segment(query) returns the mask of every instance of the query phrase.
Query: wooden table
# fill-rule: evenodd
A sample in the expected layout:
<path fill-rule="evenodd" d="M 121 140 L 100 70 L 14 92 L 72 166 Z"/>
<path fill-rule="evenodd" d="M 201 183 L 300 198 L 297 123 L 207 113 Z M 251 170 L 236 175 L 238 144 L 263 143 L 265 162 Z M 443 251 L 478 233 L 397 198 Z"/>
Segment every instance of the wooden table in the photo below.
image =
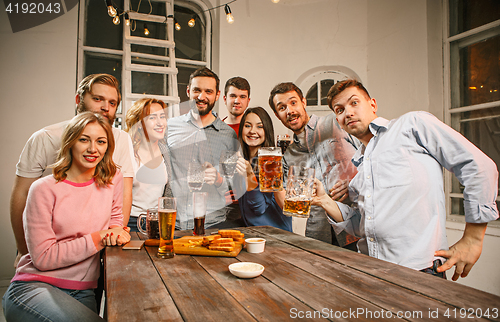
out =
<path fill-rule="evenodd" d="M 107 247 L 105 257 L 106 297 L 106 312 L 108 321 L 277 321 L 304 320 L 363 321 L 378 321 L 395 320 L 399 316 L 405 321 L 500 321 L 500 297 L 449 281 L 337 247 L 315 240 L 270 227 L 249 227 L 240 229 L 248 237 L 264 237 L 267 241 L 264 253 L 252 254 L 244 250 L 235 258 L 210 257 L 177 255 L 172 259 L 160 259 L 156 257 L 157 247 L 146 247 L 140 250 L 125 250 L 115 247 Z M 256 262 L 265 266 L 265 272 L 255 279 L 239 279 L 229 272 L 228 265 L 240 261 Z M 191 235 L 192 231 L 178 231 L 175 236 Z"/>

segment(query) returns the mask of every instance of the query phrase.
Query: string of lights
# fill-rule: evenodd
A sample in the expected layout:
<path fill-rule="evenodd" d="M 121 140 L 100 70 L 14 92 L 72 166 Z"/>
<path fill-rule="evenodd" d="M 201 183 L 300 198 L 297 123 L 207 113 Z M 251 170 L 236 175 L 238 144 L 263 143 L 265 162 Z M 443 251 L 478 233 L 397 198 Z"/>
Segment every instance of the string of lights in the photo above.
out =
<path fill-rule="evenodd" d="M 110 0 L 105 0 L 109 16 L 113 18 L 112 22 L 116 25 L 120 25 L 120 16 L 124 15 L 123 16 L 125 23 L 127 26 L 131 25 L 131 20 L 128 12 L 134 12 L 139 13 L 140 3 L 141 5 L 142 0 L 140 0 L 138 6 L 137 11 L 130 10 L 126 11 L 120 9 Z M 228 5 L 238 0 L 232 0 L 228 2 L 205 10 L 203 11 L 205 12 L 213 10 L 224 7 L 224 11 L 226 15 L 226 19 L 229 24 L 232 24 L 234 21 L 234 17 L 229 6 Z M 174 18 L 174 25 L 176 30 L 181 30 L 181 25 L 177 21 L 174 16 L 170 16 L 172 15 L 166 17 L 164 22 L 166 22 L 168 18 Z M 196 19 L 197 15 L 193 15 L 193 17 L 187 22 L 188 26 L 192 28 L 196 25 Z M 148 36 L 149 32 L 146 24 L 144 24 L 144 34 Z M 151 14 L 152 8 L 151 0 L 148 0 L 150 7 L 150 12 L 147 14 Z M 277 3 L 281 0 L 270 0 L 274 3 Z M 135 20 L 133 29 L 135 30 Z"/>
<path fill-rule="evenodd" d="M 137 11 L 131 10 L 124 11 L 114 4 L 112 0 L 105 0 L 108 11 L 108 15 L 112 18 L 115 25 L 120 25 L 120 16 L 123 16 L 124 21 L 127 26 L 131 25 L 132 21 L 129 16 L 129 12 L 134 12 L 139 13 L 139 10 L 142 0 L 140 0 L 137 6 Z M 202 12 L 213 10 L 224 7 L 224 11 L 226 15 L 226 19 L 229 24 L 234 23 L 234 17 L 229 6 L 228 5 L 238 0 L 232 0 L 222 4 L 205 10 Z M 168 18 L 174 18 L 174 25 L 176 30 L 181 30 L 181 25 L 177 21 L 174 16 L 169 16 L 165 17 L 165 23 Z M 189 27 L 193 28 L 196 24 L 196 19 L 197 15 L 193 15 L 193 16 L 187 23 Z M 148 36 L 149 32 L 146 24 L 144 24 L 144 34 Z M 153 11 L 153 7 L 150 0 L 148 0 L 150 9 L 149 14 Z M 280 0 L 271 0 L 274 2 L 278 2 Z"/>

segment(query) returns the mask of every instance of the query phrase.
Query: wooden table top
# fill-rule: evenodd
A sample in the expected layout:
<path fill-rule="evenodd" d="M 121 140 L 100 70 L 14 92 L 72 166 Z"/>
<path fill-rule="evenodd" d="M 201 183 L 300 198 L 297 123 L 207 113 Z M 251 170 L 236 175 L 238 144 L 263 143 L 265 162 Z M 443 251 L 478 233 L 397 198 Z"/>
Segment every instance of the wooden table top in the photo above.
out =
<path fill-rule="evenodd" d="M 275 228 L 266 226 L 238 228 L 247 237 L 261 237 L 266 239 L 265 253 L 256 254 L 249 253 L 244 250 L 235 258 L 177 255 L 172 259 L 160 259 L 156 257 L 157 247 L 144 247 L 140 250 L 123 250 L 118 247 L 107 247 L 105 254 L 106 313 L 108 321 L 277 321 L 304 320 L 359 321 L 387 321 L 400 317 L 404 321 L 500 321 L 500 297 L 426 274 Z M 240 279 L 229 273 L 228 266 L 238 261 L 259 263 L 265 266 L 264 274 L 252 279 Z M 176 231 L 176 236 L 190 235 L 193 231 Z M 140 238 L 134 234 L 133 239 Z"/>

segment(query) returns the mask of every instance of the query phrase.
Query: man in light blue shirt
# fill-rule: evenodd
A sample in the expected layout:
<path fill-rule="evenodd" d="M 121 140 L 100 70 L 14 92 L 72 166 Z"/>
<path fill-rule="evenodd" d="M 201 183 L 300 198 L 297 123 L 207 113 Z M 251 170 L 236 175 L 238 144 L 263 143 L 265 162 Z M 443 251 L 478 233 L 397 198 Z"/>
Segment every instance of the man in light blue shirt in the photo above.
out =
<path fill-rule="evenodd" d="M 319 183 L 315 202 L 326 210 L 336 231 L 345 230 L 359 236 L 358 249 L 362 253 L 418 270 L 426 270 L 433 266 L 434 261 L 440 258 L 448 258 L 447 262 L 434 270 L 437 275 L 456 265 L 453 281 L 466 276 L 480 256 L 487 223 L 498 218 L 498 210 L 495 202 L 498 188 L 498 173 L 495 163 L 459 133 L 449 127 L 427 112 L 411 112 L 391 121 L 376 116 L 377 102 L 371 98 L 362 84 L 354 80 L 346 80 L 336 84 L 328 93 L 328 103 L 341 127 L 361 141 L 363 145 L 354 156 L 352 161 L 359 171 L 349 184 L 350 197 L 354 203 L 352 207 L 328 199 Z M 445 197 L 443 187 L 443 167 L 454 173 L 464 187 L 464 203 L 466 226 L 462 239 L 448 249 L 446 231 Z"/>
<path fill-rule="evenodd" d="M 167 144 L 172 166 L 172 179 L 171 186 L 173 194 L 177 201 L 177 208 L 176 229 L 192 229 L 194 225 L 192 203 L 192 194 L 188 188 L 187 175 L 189 164 L 193 160 L 204 167 L 204 182 L 201 192 L 208 192 L 205 226 L 222 228 L 227 226 L 215 226 L 226 221 L 226 202 L 225 195 L 228 190 L 227 182 L 220 174 L 218 170 L 221 152 L 225 150 L 232 151 L 239 151 L 239 144 L 234 130 L 222 121 L 212 110 L 220 94 L 218 76 L 207 68 L 200 68 L 191 74 L 187 90 L 188 96 L 191 100 L 191 109 L 188 113 L 168 120 Z"/>

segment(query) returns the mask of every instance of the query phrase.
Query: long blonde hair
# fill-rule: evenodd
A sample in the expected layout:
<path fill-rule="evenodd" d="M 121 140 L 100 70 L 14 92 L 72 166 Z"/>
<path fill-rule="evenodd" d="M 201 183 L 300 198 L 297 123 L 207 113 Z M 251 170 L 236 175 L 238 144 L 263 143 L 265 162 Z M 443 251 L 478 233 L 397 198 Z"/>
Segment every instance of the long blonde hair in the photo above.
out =
<path fill-rule="evenodd" d="M 103 159 L 97 164 L 94 175 L 94 178 L 98 186 L 103 187 L 111 184 L 113 178 L 117 171 L 117 167 L 112 158 L 115 146 L 114 136 L 113 135 L 111 126 L 105 118 L 99 114 L 88 112 L 83 112 L 74 117 L 67 126 L 63 132 L 61 145 L 53 170 L 53 174 L 57 182 L 64 180 L 67 176 L 67 171 L 71 168 L 72 162 L 72 158 L 71 149 L 79 138 L 88 124 L 93 123 L 98 123 L 105 131 L 107 135 L 108 146 Z"/>
<path fill-rule="evenodd" d="M 127 112 L 125 121 L 127 126 L 126 132 L 128 132 L 131 137 L 134 153 L 136 159 L 140 160 L 138 153 L 138 151 L 144 137 L 148 143 L 150 142 L 148 134 L 146 130 L 144 119 L 149 115 L 150 115 L 151 105 L 155 103 L 159 104 L 164 110 L 167 108 L 165 103 L 161 100 L 156 99 L 152 98 L 144 98 L 135 102 Z M 140 128 L 137 123 L 141 122 L 142 130 L 138 129 Z"/>

